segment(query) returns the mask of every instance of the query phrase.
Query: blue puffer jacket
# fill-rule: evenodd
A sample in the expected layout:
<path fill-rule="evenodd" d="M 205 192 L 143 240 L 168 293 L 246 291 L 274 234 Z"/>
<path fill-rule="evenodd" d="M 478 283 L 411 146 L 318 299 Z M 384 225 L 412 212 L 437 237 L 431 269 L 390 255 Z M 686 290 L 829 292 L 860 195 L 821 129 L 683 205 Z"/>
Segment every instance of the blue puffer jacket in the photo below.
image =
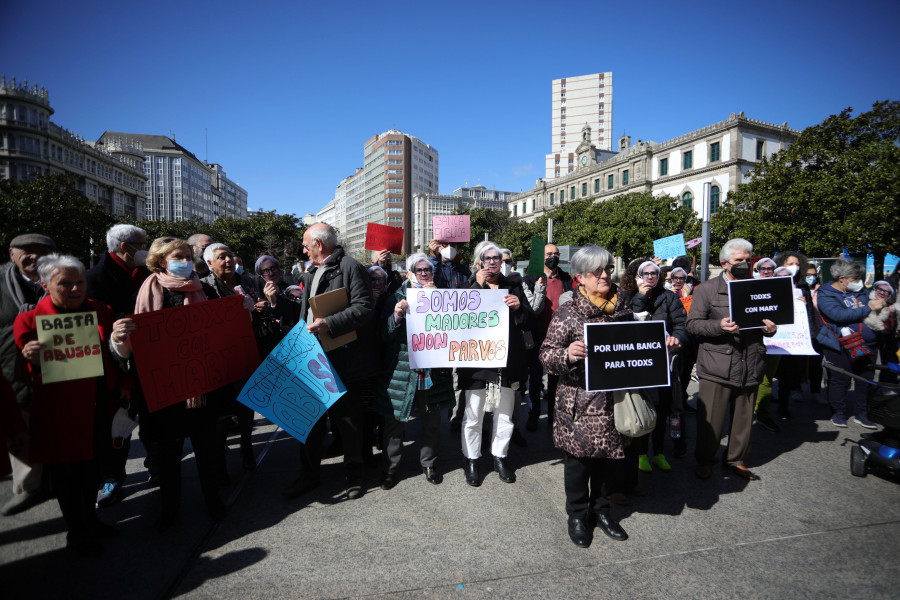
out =
<path fill-rule="evenodd" d="M 840 345 L 835 346 L 841 328 L 848 327 L 852 332 L 861 331 L 864 340 L 870 344 L 875 342 L 876 336 L 868 327 L 861 324 L 871 311 L 868 305 L 868 292 L 865 288 L 857 292 L 843 292 L 835 288 L 833 284 L 823 285 L 818 291 L 817 298 L 818 309 L 827 325 L 826 329 L 836 337 L 832 344 L 827 332 L 821 332 L 817 339 L 826 346 L 833 350 L 840 351 Z M 829 338 L 827 342 L 824 338 Z"/>

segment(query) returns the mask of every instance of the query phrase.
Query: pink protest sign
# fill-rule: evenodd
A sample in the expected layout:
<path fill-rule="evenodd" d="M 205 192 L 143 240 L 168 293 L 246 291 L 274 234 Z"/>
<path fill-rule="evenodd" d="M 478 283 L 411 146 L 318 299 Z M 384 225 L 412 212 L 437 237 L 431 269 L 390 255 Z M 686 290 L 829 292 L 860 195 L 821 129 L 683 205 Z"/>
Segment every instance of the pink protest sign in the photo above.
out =
<path fill-rule="evenodd" d="M 433 238 L 439 241 L 448 242 L 466 242 L 470 241 L 470 215 L 443 215 L 443 216 L 432 216 L 433 228 Z"/>

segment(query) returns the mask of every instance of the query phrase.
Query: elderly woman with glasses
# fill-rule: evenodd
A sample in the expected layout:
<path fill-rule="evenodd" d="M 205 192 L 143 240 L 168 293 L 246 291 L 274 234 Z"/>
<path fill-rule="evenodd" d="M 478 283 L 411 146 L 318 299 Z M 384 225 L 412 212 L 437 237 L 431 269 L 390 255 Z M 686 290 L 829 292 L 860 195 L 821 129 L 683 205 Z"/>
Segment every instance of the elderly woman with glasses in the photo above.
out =
<path fill-rule="evenodd" d="M 630 295 L 612 282 L 613 258 L 605 248 L 591 245 L 581 248 L 571 259 L 572 274 L 581 275 L 581 281 L 573 295 L 572 301 L 561 306 L 554 314 L 540 352 L 540 360 L 547 371 L 559 376 L 553 433 L 555 446 L 564 451 L 564 480 L 569 537 L 576 546 L 587 547 L 592 543 L 594 526 L 599 525 L 608 536 L 619 541 L 627 539 L 627 534 L 611 516 L 609 499 L 605 490 L 621 477 L 624 452 L 622 437 L 617 430 L 613 418 L 613 395 L 605 392 L 588 392 L 585 388 L 585 358 L 587 351 L 584 338 L 584 324 L 634 320 Z"/>
<path fill-rule="evenodd" d="M 383 437 L 384 474 L 381 483 L 381 489 L 388 490 L 397 485 L 403 445 L 404 424 L 410 419 L 412 408 L 416 408 L 421 425 L 421 445 L 419 460 L 425 479 L 432 484 L 439 484 L 443 480 L 434 467 L 439 448 L 441 410 L 451 407 L 455 402 L 451 369 L 410 369 L 407 341 L 406 316 L 409 311 L 407 293 L 409 289 L 422 288 L 434 289 L 434 268 L 425 253 L 416 253 L 407 258 L 407 280 L 390 296 L 379 317 L 379 335 L 385 346 L 385 361 L 375 407 L 385 418 Z"/>
<path fill-rule="evenodd" d="M 534 315 L 527 301 L 521 283 L 512 281 L 501 273 L 502 252 L 499 246 L 493 242 L 484 240 L 475 247 L 473 269 L 475 274 L 470 280 L 470 289 L 498 289 L 507 291 L 504 300 L 510 311 L 508 335 L 509 344 L 506 368 L 462 368 L 457 370 L 459 388 L 465 391 L 465 411 L 462 429 L 462 448 L 466 458 L 465 473 L 467 484 L 476 487 L 481 484 L 478 463 L 481 455 L 482 427 L 485 411 L 493 409 L 493 423 L 491 450 L 493 457 L 493 466 L 502 481 L 512 484 L 516 479 L 515 473 L 506 460 L 513 429 L 512 416 L 517 390 L 527 371 L 526 352 L 523 331 L 534 326 Z"/>

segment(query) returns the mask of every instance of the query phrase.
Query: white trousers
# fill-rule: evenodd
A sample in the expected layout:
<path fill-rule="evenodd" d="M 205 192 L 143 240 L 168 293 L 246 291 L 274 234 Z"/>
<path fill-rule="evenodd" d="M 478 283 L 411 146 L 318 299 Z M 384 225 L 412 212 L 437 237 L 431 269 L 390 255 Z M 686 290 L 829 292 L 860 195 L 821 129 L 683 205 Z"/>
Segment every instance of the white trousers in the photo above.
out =
<path fill-rule="evenodd" d="M 465 456 L 469 459 L 478 459 L 481 455 L 482 427 L 487 389 L 465 391 L 466 403 L 464 419 L 462 430 L 462 445 Z M 493 455 L 500 458 L 506 458 L 513 430 L 513 425 L 511 417 L 515 401 L 515 392 L 512 388 L 500 387 L 501 396 L 498 404 L 493 411 L 492 446 L 491 450 Z"/>

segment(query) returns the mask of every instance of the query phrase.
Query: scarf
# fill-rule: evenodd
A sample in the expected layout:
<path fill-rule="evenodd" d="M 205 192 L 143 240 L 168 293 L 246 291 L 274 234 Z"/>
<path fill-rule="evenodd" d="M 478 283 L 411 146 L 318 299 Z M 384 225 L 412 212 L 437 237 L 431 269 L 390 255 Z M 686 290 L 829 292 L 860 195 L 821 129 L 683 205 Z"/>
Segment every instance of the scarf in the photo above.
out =
<path fill-rule="evenodd" d="M 114 253 L 108 253 L 109 258 L 115 262 L 122 270 L 129 274 L 133 285 L 135 289 L 139 288 L 148 275 L 146 271 L 140 267 L 136 266 L 134 268 L 128 267 L 126 263 L 117 255 Z"/>
<path fill-rule="evenodd" d="M 172 276 L 167 273 L 155 273 L 146 279 L 138 294 L 135 306 L 135 314 L 139 314 L 164 309 L 164 289 L 185 294 L 184 305 L 194 304 L 208 300 L 203 292 L 200 280 L 195 272 L 190 279 Z"/>
<path fill-rule="evenodd" d="M 591 296 L 587 294 L 583 285 L 578 288 L 580 292 L 590 303 L 604 311 L 606 314 L 611 315 L 614 313 L 617 301 L 617 294 L 613 294 L 608 300 L 597 296 Z"/>
<path fill-rule="evenodd" d="M 11 263 L 5 274 L 5 281 L 3 282 L 7 287 L 17 306 L 20 310 L 20 312 L 24 312 L 33 308 L 35 305 L 26 298 L 20 286 L 25 285 L 24 280 L 20 274 L 16 265 Z M 44 296 L 44 292 L 39 285 L 35 286 L 32 282 L 31 284 L 39 301 Z"/>

